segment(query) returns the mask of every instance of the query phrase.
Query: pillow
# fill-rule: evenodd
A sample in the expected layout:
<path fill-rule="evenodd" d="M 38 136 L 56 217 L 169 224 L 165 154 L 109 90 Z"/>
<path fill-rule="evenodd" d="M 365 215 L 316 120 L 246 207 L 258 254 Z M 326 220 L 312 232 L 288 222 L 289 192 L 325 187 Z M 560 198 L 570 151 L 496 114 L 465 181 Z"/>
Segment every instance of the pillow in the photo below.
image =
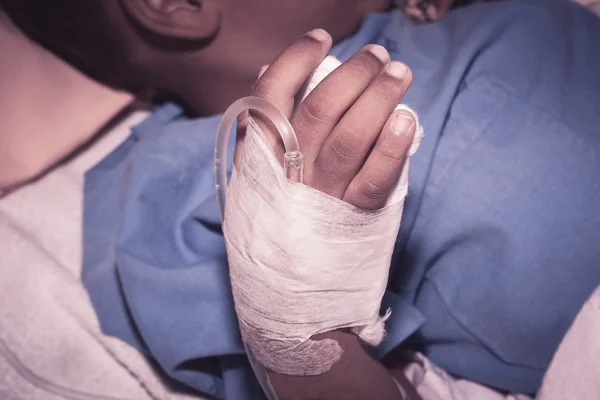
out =
<path fill-rule="evenodd" d="M 114 91 L 93 81 L 27 38 L 11 21 L 5 13 L 0 10 L 0 119 L 0 196 L 10 188 L 35 178 L 60 161 L 94 136 L 97 131 L 133 100 L 131 95 Z"/>

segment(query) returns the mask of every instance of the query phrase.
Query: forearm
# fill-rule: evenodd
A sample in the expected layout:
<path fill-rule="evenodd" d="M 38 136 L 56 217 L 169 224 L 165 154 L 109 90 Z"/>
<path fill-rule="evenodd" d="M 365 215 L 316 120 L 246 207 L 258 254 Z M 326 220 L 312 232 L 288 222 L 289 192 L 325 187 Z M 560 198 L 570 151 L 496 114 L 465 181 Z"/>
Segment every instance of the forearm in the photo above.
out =
<path fill-rule="evenodd" d="M 382 364 L 370 356 L 356 335 L 342 331 L 334 331 L 312 337 L 316 340 L 327 338 L 336 340 L 344 350 L 341 359 L 326 373 L 314 376 L 292 376 L 269 372 L 269 378 L 279 400 L 325 399 L 330 400 L 341 399 L 345 400 L 366 399 L 397 400 L 401 399 L 420 400 L 416 392 L 402 376 L 395 380 Z M 400 385 L 406 395 L 403 395 L 398 385 Z"/>

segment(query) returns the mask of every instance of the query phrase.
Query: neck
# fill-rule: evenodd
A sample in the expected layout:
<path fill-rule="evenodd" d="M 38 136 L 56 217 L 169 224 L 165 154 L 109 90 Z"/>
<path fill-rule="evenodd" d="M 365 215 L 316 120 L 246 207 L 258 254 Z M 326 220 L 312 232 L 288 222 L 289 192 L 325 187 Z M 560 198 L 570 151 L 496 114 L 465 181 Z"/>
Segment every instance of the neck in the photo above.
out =
<path fill-rule="evenodd" d="M 175 78 L 163 85 L 163 88 L 166 92 L 174 94 L 180 102 L 186 106 L 187 110 L 192 116 L 201 117 L 209 116 L 223 113 L 234 101 L 242 97 L 250 95 L 256 78 L 244 78 L 228 76 L 223 73 L 204 74 L 197 69 L 194 74 L 186 73 L 178 74 Z"/>
<path fill-rule="evenodd" d="M 223 113 L 234 101 L 242 97 L 250 95 L 257 78 L 260 66 L 264 64 L 264 60 L 271 60 L 284 49 L 279 48 L 263 49 L 259 52 L 232 49 L 226 46 L 210 46 L 198 53 L 190 53 L 174 63 L 173 56 L 156 58 L 154 73 L 150 77 L 149 82 L 163 82 L 159 87 L 165 91 L 175 95 L 177 100 L 186 106 L 190 114 L 194 116 L 209 116 Z M 360 15 L 364 15 L 372 11 L 383 11 L 389 9 L 391 0 L 371 0 Z M 336 42 L 350 35 L 360 26 L 362 17 L 358 17 L 333 37 Z M 211 48 L 220 47 L 219 52 Z M 223 42 L 228 43 L 226 39 L 220 38 Z M 232 57 L 227 54 L 238 54 Z"/>

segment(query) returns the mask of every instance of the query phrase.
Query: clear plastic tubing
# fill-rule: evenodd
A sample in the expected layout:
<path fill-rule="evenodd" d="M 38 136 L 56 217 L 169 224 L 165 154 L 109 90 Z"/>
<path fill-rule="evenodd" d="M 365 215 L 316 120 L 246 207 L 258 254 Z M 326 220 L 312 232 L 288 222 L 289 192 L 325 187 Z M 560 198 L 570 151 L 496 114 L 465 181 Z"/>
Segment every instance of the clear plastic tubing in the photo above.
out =
<path fill-rule="evenodd" d="M 284 114 L 276 107 L 266 100 L 260 97 L 248 96 L 240 99 L 233 103 L 225 112 L 222 118 L 217 131 L 214 162 L 217 197 L 221 218 L 223 222 L 228 181 L 227 170 L 227 153 L 229 138 L 233 125 L 241 113 L 247 110 L 259 112 L 269 119 L 277 129 L 282 139 L 285 150 L 283 165 L 285 175 L 290 180 L 303 183 L 304 158 L 299 149 L 298 140 L 290 123 Z"/>
<path fill-rule="evenodd" d="M 304 159 L 303 155 L 299 150 L 299 145 L 294 130 L 285 115 L 276 107 L 263 98 L 249 96 L 242 98 L 233 103 L 225 112 L 219 125 L 216 138 L 214 163 L 217 197 L 221 218 L 223 222 L 226 199 L 226 193 L 228 184 L 227 167 L 227 152 L 230 133 L 237 118 L 241 113 L 247 110 L 259 112 L 269 119 L 277 129 L 282 139 L 285 150 L 283 165 L 286 178 L 303 184 L 303 177 Z M 251 366 L 266 395 L 269 400 L 277 400 L 276 395 L 269 382 L 265 369 L 256 361 L 250 348 L 244 344 Z"/>

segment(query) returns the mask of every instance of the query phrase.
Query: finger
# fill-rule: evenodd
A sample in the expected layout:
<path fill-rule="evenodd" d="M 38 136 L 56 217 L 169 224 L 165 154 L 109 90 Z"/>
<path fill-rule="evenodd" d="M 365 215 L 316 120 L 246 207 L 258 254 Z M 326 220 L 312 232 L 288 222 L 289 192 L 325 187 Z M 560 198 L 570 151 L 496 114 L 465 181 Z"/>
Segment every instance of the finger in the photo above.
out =
<path fill-rule="evenodd" d="M 242 154 L 248 123 L 249 112 L 246 110 L 239 115 L 237 119 L 236 139 L 236 143 L 234 155 L 234 165 L 238 166 Z M 260 68 L 257 80 L 258 81 L 264 73 L 269 66 L 270 65 L 264 65 Z"/>
<path fill-rule="evenodd" d="M 437 21 L 443 18 L 448 12 L 455 1 L 453 0 L 433 0 L 431 4 L 427 6 L 426 11 L 427 17 L 432 21 Z"/>
<path fill-rule="evenodd" d="M 313 165 L 322 146 L 327 137 L 345 113 L 362 94 L 372 81 L 389 61 L 389 54 L 385 48 L 379 45 L 367 45 L 325 78 L 308 96 L 299 106 L 292 119 L 292 123 L 305 159 L 305 183 L 310 185 Z"/>
<path fill-rule="evenodd" d="M 306 34 L 283 52 L 265 71 L 255 88 L 253 94 L 266 99 L 279 108 L 289 119 L 293 108 L 295 95 L 315 68 L 325 57 L 331 46 L 332 40 L 329 34 L 321 29 L 315 29 Z"/>
<path fill-rule="evenodd" d="M 363 164 L 391 114 L 400 102 L 412 81 L 412 74 L 410 70 L 405 64 L 395 61 L 387 65 L 344 116 L 327 138 L 314 164 L 311 186 L 335 197 L 341 198 L 348 186 Z"/>
<path fill-rule="evenodd" d="M 405 14 L 413 20 L 420 23 L 425 21 L 425 16 L 422 10 L 419 8 L 415 6 L 409 6 L 403 9 L 403 10 Z"/>
<path fill-rule="evenodd" d="M 309 32 L 288 48 L 267 68 L 253 91 L 253 95 L 266 99 L 280 110 L 290 119 L 294 106 L 294 99 L 297 93 L 312 72 L 325 57 L 331 46 L 332 42 L 331 36 L 325 31 L 320 28 Z M 281 141 L 275 129 L 266 119 L 256 113 L 250 113 L 263 129 L 268 141 L 275 146 Z M 283 150 L 279 145 L 279 151 Z"/>
<path fill-rule="evenodd" d="M 399 110 L 392 114 L 377 141 L 373 150 L 364 165 L 350 184 L 343 196 L 343 200 L 359 208 L 369 210 L 375 210 L 383 207 L 400 176 L 405 162 L 406 156 L 412 142 L 416 127 L 415 117 L 409 111 Z"/>
<path fill-rule="evenodd" d="M 402 3 L 400 7 L 406 15 L 416 22 L 425 22 L 427 17 L 426 12 L 427 7 L 431 0 L 407 0 Z"/>

